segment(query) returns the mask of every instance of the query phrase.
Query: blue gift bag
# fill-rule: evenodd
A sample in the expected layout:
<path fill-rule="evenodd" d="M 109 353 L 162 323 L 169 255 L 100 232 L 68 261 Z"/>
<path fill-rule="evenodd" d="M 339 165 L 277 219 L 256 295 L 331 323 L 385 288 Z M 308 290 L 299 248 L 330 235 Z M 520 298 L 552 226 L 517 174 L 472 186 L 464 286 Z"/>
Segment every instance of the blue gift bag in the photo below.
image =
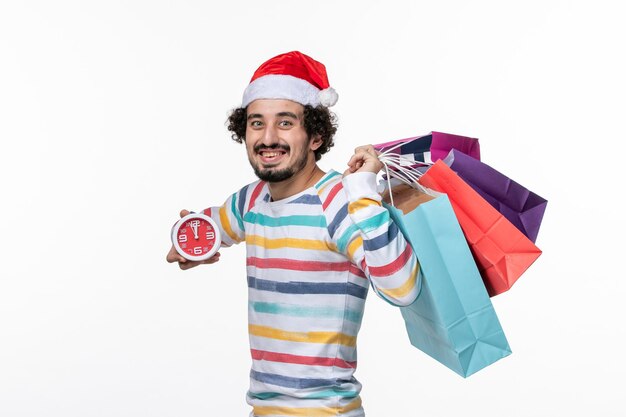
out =
<path fill-rule="evenodd" d="M 417 300 L 409 306 L 400 308 L 405 322 L 410 341 L 413 345 L 465 378 L 511 353 L 508 343 L 465 238 L 447 196 L 443 194 L 434 194 L 434 199 L 423 199 L 423 193 L 412 188 L 401 186 L 394 189 L 393 198 L 397 208 L 385 204 L 391 216 L 413 248 L 421 265 L 422 287 Z M 419 203 L 416 207 L 411 207 L 411 201 Z"/>

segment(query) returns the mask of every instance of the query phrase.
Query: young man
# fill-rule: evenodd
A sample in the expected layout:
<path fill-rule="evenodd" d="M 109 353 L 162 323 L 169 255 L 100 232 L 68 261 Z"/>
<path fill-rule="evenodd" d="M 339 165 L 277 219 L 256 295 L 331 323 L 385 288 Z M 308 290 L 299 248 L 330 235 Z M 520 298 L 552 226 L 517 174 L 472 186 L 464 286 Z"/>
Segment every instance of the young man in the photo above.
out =
<path fill-rule="evenodd" d="M 247 252 L 247 276 L 249 291 L 249 328 L 252 365 L 247 401 L 253 407 L 252 416 L 365 416 L 359 395 L 361 385 L 353 376 L 356 366 L 356 339 L 360 327 L 366 295 L 370 284 L 378 295 L 394 305 L 408 305 L 415 300 L 420 290 L 419 267 L 416 257 L 381 203 L 376 188 L 376 176 L 382 166 L 372 145 L 357 147 L 343 175 L 332 170 L 325 174 L 315 162 L 330 149 L 336 128 L 327 107 L 337 101 L 336 93 L 329 87 L 324 65 L 299 52 L 290 52 L 273 58 L 260 66 L 245 91 L 241 108 L 234 110 L 229 119 L 233 139 L 245 143 L 249 161 L 259 179 L 231 195 L 221 207 L 212 207 L 203 211 L 219 223 L 223 247 L 245 241 Z M 219 254 L 204 262 L 186 261 L 172 248 L 167 256 L 168 262 L 177 262 L 182 269 L 218 261 Z"/>

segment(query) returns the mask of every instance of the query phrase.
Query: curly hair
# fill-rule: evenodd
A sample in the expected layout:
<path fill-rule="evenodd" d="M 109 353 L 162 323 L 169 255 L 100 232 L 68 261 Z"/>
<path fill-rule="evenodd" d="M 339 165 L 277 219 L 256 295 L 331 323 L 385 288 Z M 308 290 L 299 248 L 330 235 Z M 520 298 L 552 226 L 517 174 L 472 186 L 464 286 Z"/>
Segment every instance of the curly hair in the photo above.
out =
<path fill-rule="evenodd" d="M 320 160 L 323 154 L 329 151 L 334 144 L 333 139 L 337 129 L 337 116 L 325 107 L 321 106 L 314 107 L 310 105 L 305 105 L 303 116 L 305 130 L 309 138 L 314 135 L 319 135 L 322 140 L 322 145 L 314 151 L 316 161 Z M 227 129 L 232 132 L 231 137 L 235 142 L 242 143 L 245 139 L 247 120 L 247 108 L 240 107 L 232 110 L 227 120 Z"/>

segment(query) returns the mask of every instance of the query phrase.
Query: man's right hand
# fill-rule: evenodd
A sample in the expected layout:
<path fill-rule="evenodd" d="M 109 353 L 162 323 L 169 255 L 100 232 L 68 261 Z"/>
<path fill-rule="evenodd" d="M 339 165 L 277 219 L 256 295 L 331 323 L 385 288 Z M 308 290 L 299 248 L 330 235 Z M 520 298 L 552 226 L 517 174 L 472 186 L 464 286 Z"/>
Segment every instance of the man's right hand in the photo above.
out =
<path fill-rule="evenodd" d="M 177 262 L 181 270 L 186 270 L 195 267 L 201 264 L 211 264 L 219 261 L 220 253 L 216 252 L 211 258 L 201 261 L 191 261 L 183 257 L 178 253 L 173 245 L 172 246 L 166 257 L 167 262 L 172 263 Z M 181 210 L 180 215 L 181 218 L 191 213 L 187 210 Z"/>

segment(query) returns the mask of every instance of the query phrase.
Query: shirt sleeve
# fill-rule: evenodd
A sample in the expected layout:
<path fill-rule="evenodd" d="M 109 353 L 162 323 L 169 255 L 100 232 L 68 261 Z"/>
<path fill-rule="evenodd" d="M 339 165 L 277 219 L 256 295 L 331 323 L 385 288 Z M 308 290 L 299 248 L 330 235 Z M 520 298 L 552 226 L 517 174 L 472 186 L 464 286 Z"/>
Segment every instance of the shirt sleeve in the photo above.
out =
<path fill-rule="evenodd" d="M 246 200 L 246 195 L 247 187 L 244 188 L 233 194 L 227 198 L 223 205 L 207 208 L 203 210 L 204 214 L 209 216 L 217 223 L 221 236 L 221 247 L 228 247 L 241 242 L 245 240 L 245 232 L 243 222 L 243 217 Z"/>
<path fill-rule="evenodd" d="M 415 254 L 400 230 L 390 217 L 389 212 L 381 205 L 381 198 L 376 189 L 376 174 L 367 172 L 349 174 L 342 180 L 347 199 L 347 214 L 337 231 L 337 246 L 366 274 L 376 294 L 393 305 L 404 306 L 411 304 L 418 296 L 421 286 L 421 275 L 420 266 Z"/>

